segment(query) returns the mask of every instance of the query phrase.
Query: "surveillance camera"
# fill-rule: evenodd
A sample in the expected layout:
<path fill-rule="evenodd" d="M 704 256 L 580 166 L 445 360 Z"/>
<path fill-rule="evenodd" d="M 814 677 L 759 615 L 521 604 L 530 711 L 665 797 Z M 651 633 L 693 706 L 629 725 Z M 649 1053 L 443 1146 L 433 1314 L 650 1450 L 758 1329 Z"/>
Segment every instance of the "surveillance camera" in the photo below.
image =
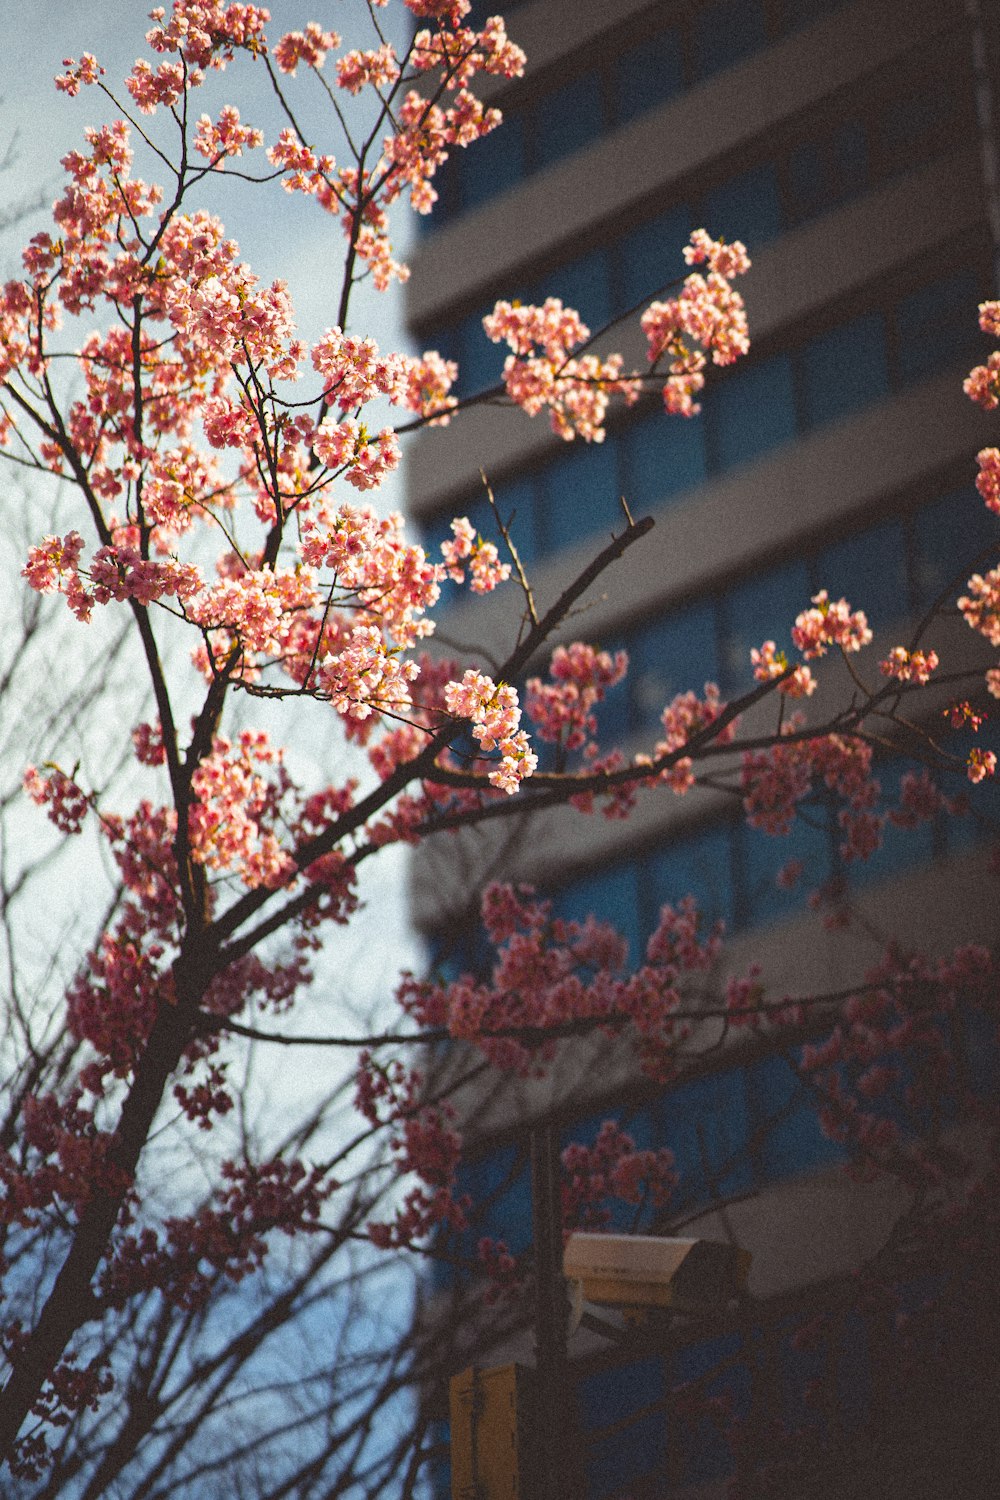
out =
<path fill-rule="evenodd" d="M 751 1259 L 750 1252 L 720 1243 L 696 1239 L 585 1233 L 573 1233 L 565 1247 L 563 1271 L 567 1279 L 581 1283 L 583 1298 L 594 1303 L 613 1306 L 664 1307 L 686 1312 L 701 1313 L 721 1310 L 746 1285 Z"/>

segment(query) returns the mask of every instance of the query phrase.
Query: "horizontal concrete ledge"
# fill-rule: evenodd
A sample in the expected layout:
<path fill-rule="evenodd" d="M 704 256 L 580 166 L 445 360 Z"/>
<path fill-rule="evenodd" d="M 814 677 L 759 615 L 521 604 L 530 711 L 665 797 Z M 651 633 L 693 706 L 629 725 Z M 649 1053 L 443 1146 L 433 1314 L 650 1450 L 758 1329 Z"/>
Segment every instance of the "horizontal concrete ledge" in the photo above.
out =
<path fill-rule="evenodd" d="M 591 231 L 596 223 L 630 219 L 645 200 L 668 196 L 673 185 L 836 91 L 917 47 L 933 47 L 934 39 L 962 23 L 963 9 L 955 0 L 860 0 L 773 45 L 523 182 L 518 188 L 434 232 L 413 260 L 407 291 L 408 318 L 419 329 L 454 312 L 473 307 L 522 265 L 531 265 Z M 537 67 L 589 40 L 608 25 L 609 8 L 592 0 L 578 0 L 567 10 L 581 13 L 567 26 L 552 27 L 550 7 L 542 2 L 512 16 L 511 29 Z M 613 24 L 640 8 L 626 0 L 615 0 Z M 515 245 L 510 225 L 518 226 Z"/>

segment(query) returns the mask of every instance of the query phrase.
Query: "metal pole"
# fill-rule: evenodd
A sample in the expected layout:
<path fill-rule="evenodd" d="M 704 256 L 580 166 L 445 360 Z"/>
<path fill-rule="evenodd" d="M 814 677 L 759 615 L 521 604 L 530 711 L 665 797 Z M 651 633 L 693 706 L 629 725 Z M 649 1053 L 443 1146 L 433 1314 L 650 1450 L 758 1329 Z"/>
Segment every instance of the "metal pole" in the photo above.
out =
<path fill-rule="evenodd" d="M 537 1384 L 536 1467 L 536 1500 L 564 1500 L 571 1491 L 568 1468 L 572 1460 L 571 1428 L 566 1377 L 568 1303 L 562 1269 L 562 1248 L 559 1135 L 552 1123 L 535 1124 L 531 1132 L 532 1203 L 536 1306 L 535 1329 Z"/>

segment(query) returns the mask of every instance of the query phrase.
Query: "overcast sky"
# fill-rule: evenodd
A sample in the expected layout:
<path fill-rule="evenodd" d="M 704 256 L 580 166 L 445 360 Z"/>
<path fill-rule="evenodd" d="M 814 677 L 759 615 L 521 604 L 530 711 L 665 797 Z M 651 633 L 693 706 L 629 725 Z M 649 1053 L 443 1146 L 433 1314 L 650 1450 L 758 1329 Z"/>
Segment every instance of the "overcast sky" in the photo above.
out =
<path fill-rule="evenodd" d="M 51 224 L 50 205 L 62 190 L 61 156 L 82 143 L 84 127 L 115 116 L 112 104 L 95 88 L 83 88 L 75 100 L 56 90 L 52 81 L 66 58 L 92 52 L 106 69 L 106 82 L 125 100 L 121 81 L 138 55 L 151 56 L 145 41 L 153 0 L 101 3 L 93 0 L 3 0 L 4 60 L 0 65 L 0 148 L 10 144 L 14 158 L 0 178 L 0 214 L 9 213 L 15 204 L 41 197 L 47 207 L 0 233 L 0 280 L 20 273 L 20 249 L 32 233 Z M 338 225 L 311 201 L 273 188 L 263 191 L 215 179 L 208 186 L 225 190 L 210 201 L 251 266 L 264 282 L 280 276 L 290 283 L 301 334 L 311 338 L 336 321 L 343 237 Z M 362 1012 L 377 998 L 383 1002 L 401 965 L 417 956 L 406 940 L 405 855 L 392 851 L 364 868 L 371 913 L 336 938 L 336 968 Z M 266 140 L 273 140 L 281 124 L 263 68 L 240 57 L 199 105 L 214 113 L 228 97 L 239 103 L 243 120 L 263 128 Z M 274 0 L 272 36 L 316 18 L 342 32 L 346 44 L 374 44 L 363 0 L 322 0 L 321 4 Z M 383 347 L 403 348 L 401 296 L 369 293 L 356 309 L 354 328 L 372 333 Z M 330 773 L 330 752 L 340 736 L 331 724 L 319 735 L 315 713 L 306 728 L 292 735 L 291 760 L 307 782 Z M 329 1054 L 296 1058 L 300 1076 L 330 1072 Z M 363 497 L 383 510 L 402 506 L 402 486 Z M 148 156 L 136 162 L 135 174 L 147 180 L 161 180 Z M 333 138 L 317 136 L 317 145 L 342 157 Z M 267 169 L 262 152 L 243 159 Z M 389 22 L 395 13 L 406 14 L 399 5 L 384 13 Z M 342 1011 L 343 993 L 335 993 L 336 1007 Z M 305 111 L 310 126 L 321 117 Z M 349 490 L 343 498 L 354 501 L 359 497 Z"/>
<path fill-rule="evenodd" d="M 65 59 L 89 50 L 106 69 L 105 82 L 127 101 L 120 82 L 138 55 L 153 56 L 145 42 L 151 0 L 122 0 L 112 5 L 91 0 L 5 0 L 4 11 L 4 61 L 0 66 L 0 146 L 12 145 L 13 162 L 0 180 L 0 213 L 41 196 L 49 206 L 61 189 L 60 157 L 81 142 L 84 127 L 115 115 L 112 104 L 94 87 L 82 89 L 75 100 L 56 91 L 52 81 Z M 267 282 L 280 275 L 290 283 L 302 334 L 313 337 L 336 320 L 342 235 L 336 224 L 310 201 L 272 189 L 265 194 L 235 182 L 219 191 L 212 203 L 256 273 Z M 262 67 L 242 56 L 204 91 L 204 108 L 213 113 L 228 98 L 238 102 L 243 120 L 261 127 L 270 142 L 283 124 Z M 342 32 L 345 45 L 373 45 L 374 38 L 363 0 L 274 0 L 272 36 L 316 18 Z M 377 295 L 366 291 L 356 313 L 356 326 L 374 334 L 384 346 L 402 347 L 402 299 L 396 294 Z M 30 232 L 48 223 L 47 211 L 0 234 L 0 272 L 5 278 L 19 272 L 19 250 Z M 343 159 L 336 138 L 327 133 L 320 89 L 300 91 L 308 127 L 317 129 L 316 143 Z M 137 162 L 136 175 L 159 181 L 149 158 Z M 390 28 L 407 14 L 395 5 L 382 16 Z M 248 167 L 268 170 L 261 152 L 243 158 Z M 408 215 L 402 214 L 395 231 L 403 245 Z"/>

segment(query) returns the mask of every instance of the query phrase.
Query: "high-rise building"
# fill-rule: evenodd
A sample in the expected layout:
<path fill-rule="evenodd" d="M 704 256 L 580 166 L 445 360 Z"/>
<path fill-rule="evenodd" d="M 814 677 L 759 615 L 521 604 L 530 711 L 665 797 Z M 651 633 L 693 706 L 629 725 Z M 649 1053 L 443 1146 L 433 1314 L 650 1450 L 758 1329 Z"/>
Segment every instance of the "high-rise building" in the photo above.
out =
<path fill-rule="evenodd" d="M 678 691 L 716 681 L 728 697 L 751 686 L 750 646 L 779 639 L 820 586 L 866 610 L 878 637 L 893 642 L 998 530 L 973 490 L 974 456 L 992 427 L 962 393 L 962 376 L 988 347 L 976 327 L 976 303 L 995 294 L 1000 234 L 1000 16 L 983 0 L 526 0 L 501 8 L 530 61 L 525 79 L 495 89 L 506 125 L 448 165 L 436 209 L 412 262 L 408 315 L 417 342 L 459 360 L 462 396 L 494 386 L 507 351 L 488 342 L 480 323 L 497 298 L 560 296 L 595 330 L 631 312 L 684 272 L 680 251 L 693 227 L 748 244 L 754 268 L 743 284 L 753 344 L 748 360 L 711 374 L 697 419 L 665 418 L 657 397 L 612 417 L 604 444 L 561 443 L 542 422 L 494 402 L 475 406 L 446 434 L 430 429 L 411 452 L 410 512 L 429 541 L 443 540 L 456 513 L 490 529 L 484 472 L 541 600 L 553 598 L 621 522 L 620 497 L 657 527 L 601 584 L 569 635 L 629 652 L 631 673 L 601 708 L 602 736 L 633 749 L 655 742 L 662 707 Z M 710 1047 L 668 1091 L 634 1083 L 612 1044 L 589 1043 L 543 1085 L 508 1085 L 477 1099 L 466 1185 L 483 1206 L 482 1226 L 522 1248 L 530 1237 L 524 1122 L 553 1112 L 573 1135 L 612 1111 L 640 1146 L 670 1146 L 682 1186 L 670 1222 L 715 1239 L 735 1236 L 753 1251 L 758 1349 L 748 1356 L 745 1329 L 718 1328 L 710 1339 L 679 1335 L 666 1352 L 618 1356 L 612 1391 L 606 1353 L 589 1352 L 578 1365 L 581 1423 L 594 1433 L 586 1471 L 590 1496 L 661 1494 L 725 1475 L 734 1458 L 703 1420 L 695 1433 L 655 1390 L 697 1381 L 721 1359 L 719 1385 L 744 1416 L 772 1400 L 771 1416 L 794 1426 L 807 1379 L 826 1379 L 829 1430 L 858 1435 L 865 1484 L 885 1456 L 865 1427 L 878 1387 L 876 1339 L 856 1321 L 818 1353 L 792 1348 L 788 1328 L 816 1285 L 833 1287 L 883 1241 L 899 1207 L 882 1187 L 848 1183 L 787 1058 L 768 1044 Z M 778 840 L 738 819 L 731 795 L 709 789 L 687 798 L 648 794 L 626 823 L 549 812 L 524 829 L 428 846 L 414 868 L 414 915 L 446 963 L 475 967 L 477 891 L 499 872 L 534 882 L 567 918 L 596 912 L 621 926 L 637 959 L 662 903 L 693 893 L 707 919 L 725 920 L 735 967 L 755 958 L 778 993 L 834 992 L 853 982 L 878 951 L 874 927 L 931 945 L 997 938 L 996 896 L 982 880 L 987 815 L 887 830 L 880 850 L 845 872 L 836 827 L 818 813 Z M 873 936 L 833 932 L 777 874 L 798 859 L 815 885 L 846 874 Z M 818 1461 L 788 1494 L 861 1494 L 863 1481 Z M 438 629 L 464 651 L 484 638 L 483 612 L 453 600 Z M 515 639 L 522 599 L 511 585 L 486 610 L 493 638 Z M 892 1460 L 902 1494 L 929 1494 L 941 1475 L 921 1449 L 910 1468 Z M 953 1445 L 978 1441 L 976 1402 L 946 1402 Z M 643 361 L 635 319 L 613 329 L 608 343 Z M 996 1056 L 970 1036 L 969 1052 L 994 1080 Z M 903 767 L 887 755 L 878 777 L 891 790 Z"/>

